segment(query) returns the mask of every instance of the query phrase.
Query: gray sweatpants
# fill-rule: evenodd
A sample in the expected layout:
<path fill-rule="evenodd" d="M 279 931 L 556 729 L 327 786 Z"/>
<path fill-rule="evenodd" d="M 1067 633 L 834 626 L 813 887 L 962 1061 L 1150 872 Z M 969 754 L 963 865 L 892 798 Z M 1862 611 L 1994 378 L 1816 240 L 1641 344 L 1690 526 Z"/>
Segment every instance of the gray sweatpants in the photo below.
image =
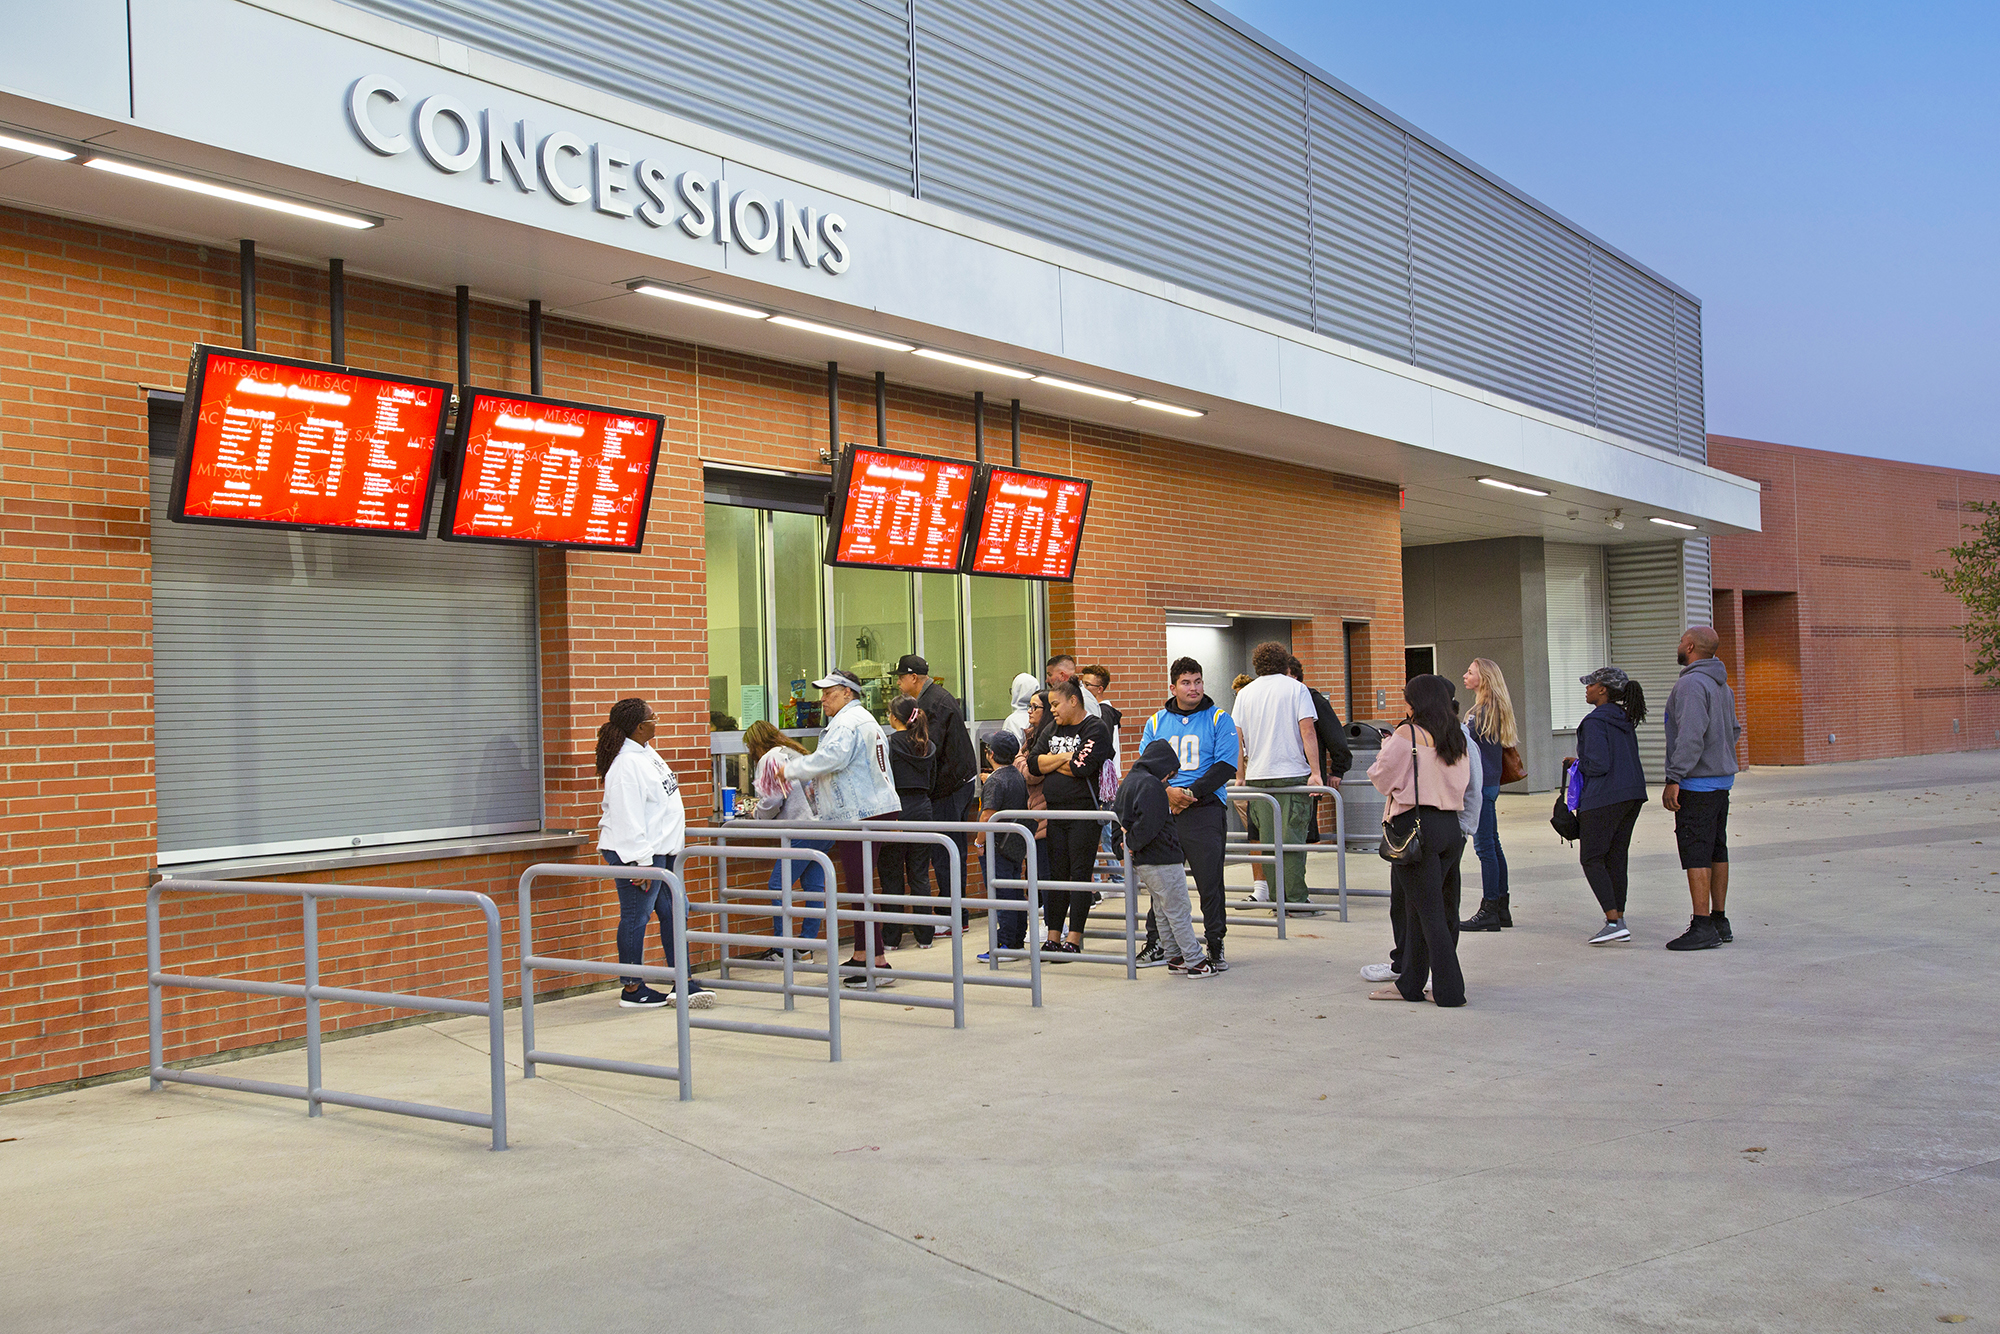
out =
<path fill-rule="evenodd" d="M 1183 866 L 1136 864 L 1134 868 L 1140 885 L 1147 893 L 1161 929 L 1161 946 L 1170 959 L 1180 957 L 1190 965 L 1205 959 L 1202 943 L 1192 926 L 1187 881 Z"/>

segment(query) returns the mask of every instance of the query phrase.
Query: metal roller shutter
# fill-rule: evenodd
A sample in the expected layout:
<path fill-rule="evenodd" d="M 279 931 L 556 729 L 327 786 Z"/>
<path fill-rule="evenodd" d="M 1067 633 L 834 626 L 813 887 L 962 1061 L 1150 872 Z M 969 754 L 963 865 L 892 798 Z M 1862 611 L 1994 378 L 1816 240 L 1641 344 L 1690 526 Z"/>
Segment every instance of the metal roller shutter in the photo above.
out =
<path fill-rule="evenodd" d="M 541 746 L 533 552 L 525 550 L 360 536 L 279 533 L 174 523 L 166 517 L 173 458 L 156 454 L 151 461 L 155 752 L 160 864 L 537 830 L 541 827 Z"/>
<path fill-rule="evenodd" d="M 1678 675 L 1677 644 L 1686 624 L 1682 543 L 1609 547 L 1606 553 L 1608 617 L 1611 663 L 1643 686 L 1649 717 L 1638 729 L 1639 748 L 1648 781 L 1660 782 L 1664 772 L 1664 736 L 1662 720 L 1667 697 Z"/>

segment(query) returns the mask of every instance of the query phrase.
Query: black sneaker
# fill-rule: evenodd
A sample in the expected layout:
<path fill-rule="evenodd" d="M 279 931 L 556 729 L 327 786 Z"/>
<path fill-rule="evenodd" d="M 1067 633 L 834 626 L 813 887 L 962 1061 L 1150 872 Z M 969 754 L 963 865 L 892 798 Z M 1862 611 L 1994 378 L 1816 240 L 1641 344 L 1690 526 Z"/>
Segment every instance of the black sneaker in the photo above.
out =
<path fill-rule="evenodd" d="M 1218 975 L 1219 970 L 1211 960 L 1201 960 L 1181 970 L 1181 975 L 1193 979 L 1209 978 Z"/>
<path fill-rule="evenodd" d="M 748 961 L 781 961 L 785 951 L 777 947 L 772 947 L 747 956 Z"/>
<path fill-rule="evenodd" d="M 1187 970 L 1188 966 L 1183 956 L 1176 956 L 1167 961 L 1167 966 L 1171 974 L 1184 974 Z"/>
<path fill-rule="evenodd" d="M 1159 966 L 1168 962 L 1163 950 L 1158 943 L 1154 943 L 1141 950 L 1137 957 L 1137 963 L 1139 967 L 1146 968 Z"/>
<path fill-rule="evenodd" d="M 642 983 L 636 991 L 621 991 L 618 1004 L 622 1007 L 648 1009 L 671 1005 L 673 997 L 658 992 Z"/>
<path fill-rule="evenodd" d="M 1674 951 L 1687 951 L 1718 948 L 1722 942 L 1719 933 L 1710 918 L 1706 916 L 1691 917 L 1689 929 L 1682 935 L 1668 942 L 1664 948 Z"/>
<path fill-rule="evenodd" d="M 1229 966 L 1225 959 L 1222 945 L 1218 943 L 1209 943 L 1207 961 L 1214 972 L 1223 972 L 1228 970 Z"/>
<path fill-rule="evenodd" d="M 843 977 L 842 985 L 850 988 L 865 989 L 869 988 L 870 978 L 860 970 L 866 965 L 849 962 L 841 964 L 842 972 L 848 974 Z M 873 989 L 887 989 L 896 983 L 889 965 L 885 963 L 876 963 L 873 981 Z"/>
<path fill-rule="evenodd" d="M 1720 942 L 1725 944 L 1733 942 L 1733 933 L 1729 920 L 1723 912 L 1718 910 L 1711 913 L 1709 919 L 1716 930 Z"/>

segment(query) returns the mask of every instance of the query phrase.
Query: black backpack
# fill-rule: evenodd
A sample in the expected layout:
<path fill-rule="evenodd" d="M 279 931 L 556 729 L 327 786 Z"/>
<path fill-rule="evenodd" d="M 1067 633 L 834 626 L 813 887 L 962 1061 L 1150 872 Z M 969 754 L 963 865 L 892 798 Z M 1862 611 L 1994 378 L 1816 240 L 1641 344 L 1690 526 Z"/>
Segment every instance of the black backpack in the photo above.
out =
<path fill-rule="evenodd" d="M 1569 784 L 1570 770 L 1575 761 L 1566 759 L 1563 766 L 1562 776 L 1556 794 L 1550 821 L 1552 828 L 1564 841 L 1575 842 L 1580 838 L 1581 828 L 1579 814 L 1567 806 L 1567 791 Z"/>

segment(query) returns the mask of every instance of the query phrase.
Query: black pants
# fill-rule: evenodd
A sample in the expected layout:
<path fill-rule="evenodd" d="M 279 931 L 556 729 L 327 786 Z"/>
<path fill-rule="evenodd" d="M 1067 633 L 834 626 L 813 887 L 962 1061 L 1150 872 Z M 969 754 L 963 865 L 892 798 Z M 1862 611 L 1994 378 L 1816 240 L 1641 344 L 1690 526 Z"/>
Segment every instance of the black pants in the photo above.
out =
<path fill-rule="evenodd" d="M 1090 882 L 1103 825 L 1095 820 L 1048 820 L 1048 843 L 1052 880 Z M 1092 891 L 1042 890 L 1043 918 L 1048 931 L 1053 935 L 1062 931 L 1066 916 L 1070 932 L 1082 934 L 1092 905 Z"/>
<path fill-rule="evenodd" d="M 952 796 L 941 800 L 933 799 L 931 819 L 942 822 L 960 822 L 980 819 L 980 814 L 976 808 L 977 796 L 977 779 L 969 779 Z M 971 834 L 963 830 L 947 833 L 957 850 L 961 873 L 969 886 L 969 872 L 972 862 L 968 859 Z M 949 898 L 948 863 L 940 847 L 939 854 L 941 897 Z M 970 924 L 970 909 L 961 911 L 961 925 Z M 937 909 L 939 915 L 949 917 L 949 906 L 942 906 Z M 925 938 L 920 929 L 919 940 Z"/>
<path fill-rule="evenodd" d="M 1627 871 L 1629 849 L 1638 816 L 1645 803 L 1640 798 L 1578 812 L 1581 829 L 1579 844 L 1582 869 L 1603 910 L 1622 914 L 1626 907 L 1628 882 Z"/>
<path fill-rule="evenodd" d="M 948 900 L 950 895 L 949 855 L 943 846 L 917 843 L 882 843 L 875 845 L 883 892 L 893 895 L 930 896 L 933 892 L 931 885 L 934 870 L 937 896 Z M 901 819 L 909 821 L 928 821 L 934 818 L 932 803 L 924 792 L 898 790 L 902 805 Z M 881 936 L 886 948 L 898 947 L 906 924 L 893 922 L 880 926 Z M 929 944 L 934 936 L 933 928 L 926 926 L 912 927 L 919 944 Z M 921 911 L 915 904 L 884 904 L 884 908 L 905 914 Z"/>
<path fill-rule="evenodd" d="M 1466 840 L 1458 824 L 1459 812 L 1420 806 L 1420 859 L 1416 864 L 1391 866 L 1392 914 L 1400 929 L 1394 961 L 1400 969 L 1396 985 L 1406 1001 L 1421 1001 L 1427 978 L 1437 1005 L 1448 1008 L 1466 1004 L 1465 984 L 1456 953 L 1460 904 L 1460 864 Z"/>
<path fill-rule="evenodd" d="M 1219 801 L 1192 806 L 1173 817 L 1175 829 L 1195 885 L 1203 919 L 1206 948 L 1210 957 L 1220 956 L 1227 929 L 1224 875 L 1227 823 L 1226 809 Z M 1157 916 L 1149 909 L 1146 926 L 1146 945 L 1158 944 Z"/>
<path fill-rule="evenodd" d="M 844 884 L 841 892 L 860 896 L 868 886 L 863 877 L 863 843 L 857 840 L 839 840 L 834 847 Z M 861 957 L 872 941 L 878 954 L 882 952 L 883 938 L 871 924 L 857 922 L 852 925 L 854 957 Z M 872 867 L 879 859 L 878 855 L 889 845 L 876 842 L 870 855 Z M 902 818 L 900 812 L 864 817 L 868 820 L 897 820 Z M 856 900 L 844 906 L 857 909 L 863 906 L 862 901 Z M 835 944 L 829 932 L 829 946 Z"/>

